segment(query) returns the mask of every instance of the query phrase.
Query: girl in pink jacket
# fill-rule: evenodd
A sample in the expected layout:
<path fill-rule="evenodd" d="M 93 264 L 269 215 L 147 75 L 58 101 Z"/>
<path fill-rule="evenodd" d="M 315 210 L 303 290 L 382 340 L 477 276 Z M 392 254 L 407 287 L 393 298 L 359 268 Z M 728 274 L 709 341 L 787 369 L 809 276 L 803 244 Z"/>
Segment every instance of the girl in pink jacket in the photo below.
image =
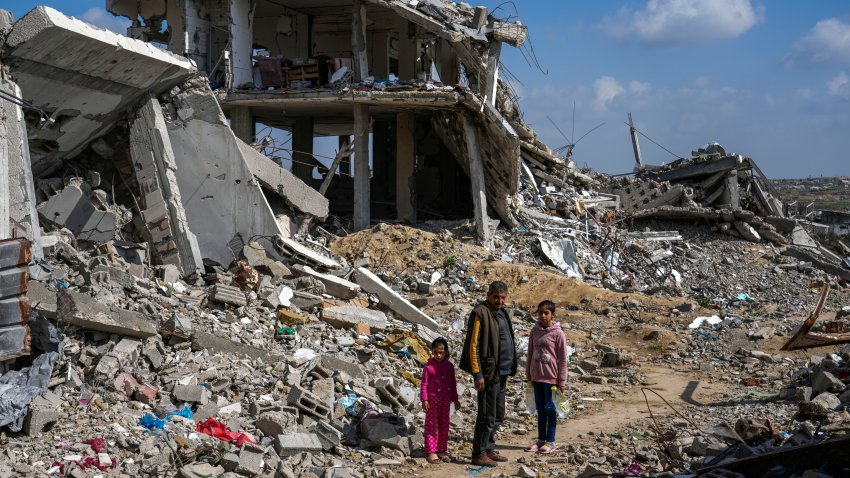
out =
<path fill-rule="evenodd" d="M 533 327 L 530 333 L 526 366 L 526 378 L 533 383 L 535 402 L 538 418 L 538 440 L 525 450 L 543 453 L 551 453 L 556 450 L 555 439 L 558 414 L 552 399 L 552 387 L 556 387 L 563 393 L 566 387 L 567 375 L 567 340 L 560 324 L 554 320 L 556 306 L 554 302 L 546 300 L 539 304 L 537 309 L 538 321 Z"/>
<path fill-rule="evenodd" d="M 456 409 L 460 408 L 455 376 L 454 366 L 448 359 L 448 344 L 444 338 L 440 337 L 431 342 L 431 356 L 423 369 L 420 395 L 426 415 L 424 428 L 425 450 L 427 454 L 426 459 L 431 464 L 450 461 L 447 452 L 447 443 L 450 421 L 450 404 L 454 403 Z"/>

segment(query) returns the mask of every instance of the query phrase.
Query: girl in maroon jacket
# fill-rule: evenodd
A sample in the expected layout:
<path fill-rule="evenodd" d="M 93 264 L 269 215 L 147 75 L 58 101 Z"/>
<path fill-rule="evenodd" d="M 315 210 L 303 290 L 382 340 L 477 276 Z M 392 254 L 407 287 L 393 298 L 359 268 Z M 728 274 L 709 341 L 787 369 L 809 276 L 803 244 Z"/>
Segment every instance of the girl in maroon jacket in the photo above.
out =
<path fill-rule="evenodd" d="M 552 399 L 552 388 L 556 387 L 564 394 L 567 378 L 567 340 L 560 324 L 554 320 L 555 302 L 546 300 L 537 305 L 538 321 L 533 327 L 530 334 L 526 367 L 526 378 L 533 383 L 535 401 L 538 417 L 538 440 L 526 450 L 544 453 L 551 453 L 556 449 L 555 438 L 558 414 Z"/>
<path fill-rule="evenodd" d="M 447 443 L 450 420 L 450 403 L 454 403 L 456 409 L 460 408 L 456 384 L 454 366 L 448 359 L 448 344 L 444 338 L 440 337 L 431 342 L 431 357 L 423 368 L 420 395 L 426 415 L 424 430 L 425 448 L 428 463 L 435 464 L 441 461 L 448 462 Z"/>

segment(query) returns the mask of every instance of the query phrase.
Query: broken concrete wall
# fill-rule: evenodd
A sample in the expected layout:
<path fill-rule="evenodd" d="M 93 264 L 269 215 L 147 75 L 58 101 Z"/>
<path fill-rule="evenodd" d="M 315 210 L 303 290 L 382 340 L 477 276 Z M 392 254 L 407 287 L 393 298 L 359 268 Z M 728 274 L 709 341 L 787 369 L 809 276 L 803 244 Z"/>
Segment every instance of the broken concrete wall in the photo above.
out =
<path fill-rule="evenodd" d="M 140 199 L 146 208 L 142 212 L 151 248 L 155 251 L 155 256 L 161 264 L 173 264 L 179 267 L 184 276 L 203 272 L 202 258 L 196 237 L 189 228 L 176 175 L 176 161 L 160 103 L 154 98 L 149 98 L 138 111 L 138 116 L 132 121 L 130 144 L 136 178 L 140 188 Z"/>
<path fill-rule="evenodd" d="M 21 87 L 23 97 L 50 116 L 50 121 L 28 131 L 34 173 L 38 176 L 60 164 L 58 160 L 71 157 L 78 153 L 92 140 L 104 134 L 117 123 L 128 106 L 135 104 L 144 94 L 157 94 L 167 90 L 194 74 L 195 69 L 190 60 L 176 56 L 153 45 L 100 29 L 47 7 L 37 7 L 15 23 L 6 40 L 4 50 L 12 77 Z M 38 115 L 34 115 L 33 126 L 39 123 Z"/>
<path fill-rule="evenodd" d="M 185 85 L 182 91 L 170 99 L 170 103 L 164 105 L 168 131 L 177 164 L 176 176 L 190 230 L 196 235 L 202 256 L 228 265 L 235 257 L 228 244 L 237 234 L 246 243 L 256 237 L 264 238 L 280 236 L 282 232 L 268 203 L 240 151 L 238 143 L 205 79 L 198 77 Z"/>
<path fill-rule="evenodd" d="M 14 236 L 27 238 L 32 240 L 34 257 L 41 258 L 40 231 L 38 218 L 35 208 L 35 197 L 30 159 L 26 125 L 22 108 L 10 101 L 0 100 L 0 177 L 0 230 L 0 239 Z M 17 84 L 4 77 L 0 63 L 0 92 L 20 98 L 21 91 Z"/>

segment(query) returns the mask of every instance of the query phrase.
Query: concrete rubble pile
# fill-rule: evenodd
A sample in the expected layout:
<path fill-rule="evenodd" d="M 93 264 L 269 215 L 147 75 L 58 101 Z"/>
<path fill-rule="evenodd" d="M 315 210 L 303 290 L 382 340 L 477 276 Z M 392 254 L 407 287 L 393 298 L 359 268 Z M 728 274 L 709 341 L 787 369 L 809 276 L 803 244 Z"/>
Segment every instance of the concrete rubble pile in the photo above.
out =
<path fill-rule="evenodd" d="M 607 407 L 669 369 L 731 388 L 708 409 L 685 393 L 683 411 L 636 419 L 613 434 L 587 430 L 553 456 L 521 458 L 518 476 L 593 476 L 616 473 L 674 476 L 669 470 L 717 469 L 727 477 L 775 453 L 839 444 L 848 426 L 850 349 L 818 357 L 766 352 L 798 331 L 796 318 L 806 314 L 814 286 L 833 285 L 838 291 L 825 310 L 834 315 L 811 331 L 838 335 L 847 331 L 847 268 L 840 256 L 813 238 L 786 211 L 754 161 L 712 144 L 664 167 L 638 167 L 634 178 L 615 178 L 583 169 L 549 149 L 526 123 L 498 69 L 500 45 L 523 45 L 525 26 L 495 18 L 485 8 L 444 1 L 365 0 L 321 18 L 318 25 L 343 14 L 352 21 L 352 65 L 323 84 L 304 79 L 310 63 L 302 63 L 300 83 L 268 84 L 251 76 L 253 44 L 240 35 L 243 1 L 216 10 L 191 2 L 107 2 L 111 12 L 134 19 L 130 38 L 104 31 L 44 6 L 15 21 L 0 9 L 0 428 L 0 475 L 131 476 L 386 477 L 421 473 L 424 415 L 417 390 L 431 340 L 444 336 L 456 364 L 469 313 L 494 279 L 508 281 L 522 367 L 538 301 L 554 298 L 570 344 L 570 421 L 608 412 Z M 370 157 L 367 140 L 358 142 L 357 131 L 399 143 L 394 210 L 402 221 L 416 222 L 414 126 L 457 161 L 473 196 L 472 219 L 420 221 L 417 229 L 397 224 L 370 224 L 369 164 L 354 177 L 351 221 L 336 216 L 327 188 L 334 165 L 317 189 L 311 162 L 288 170 L 262 152 L 250 113 L 279 115 L 275 101 L 297 113 L 284 121 L 296 144 L 314 105 L 328 109 L 334 128 L 353 110 L 355 157 Z M 366 11 L 377 20 L 398 19 L 401 48 L 434 56 L 427 75 L 419 64 L 399 65 L 402 78 L 369 63 L 357 29 L 366 30 Z M 507 387 L 508 417 L 499 432 L 499 441 L 527 440 L 534 432 L 534 417 L 527 412 L 525 378 L 516 376 Z M 452 414 L 451 456 L 468 457 L 476 403 L 472 382 L 459 373 L 460 410 Z M 232 37 L 221 54 L 222 76 L 207 47 L 222 47 L 198 12 L 221 22 Z M 773 460 L 787 467 L 778 476 L 841 476 L 839 470 Z M 304 26 L 301 12 L 280 17 L 273 29 L 290 43 Z M 389 173 L 375 165 L 375 188 Z M 167 43 L 171 53 L 145 42 Z"/>

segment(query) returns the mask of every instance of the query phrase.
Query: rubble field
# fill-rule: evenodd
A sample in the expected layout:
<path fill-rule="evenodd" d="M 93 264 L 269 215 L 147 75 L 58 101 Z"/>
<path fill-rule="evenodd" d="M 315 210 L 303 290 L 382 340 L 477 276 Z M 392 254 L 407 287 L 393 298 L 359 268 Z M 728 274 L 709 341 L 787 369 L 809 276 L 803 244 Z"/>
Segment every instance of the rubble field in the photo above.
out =
<path fill-rule="evenodd" d="M 850 476 L 850 244 L 784 198 L 755 161 L 712 142 L 663 166 L 644 164 L 630 117 L 636 165 L 629 175 L 611 176 L 575 166 L 572 145 L 552 151 L 523 119 L 516 94 L 499 74 L 501 48 L 523 46 L 528 29 L 520 22 L 459 1 L 356 0 L 294 8 L 291 0 L 150 2 L 107 1 L 109 12 L 133 20 L 126 36 L 100 29 L 48 7 L 37 7 L 19 19 L 0 9 L 0 477 L 312 478 L 419 477 L 707 477 L 834 478 Z M 568 412 L 559 422 L 555 453 L 525 453 L 536 433 L 536 418 L 527 405 L 526 376 L 511 377 L 498 445 L 509 461 L 489 470 L 469 464 L 477 395 L 468 374 L 457 372 L 460 409 L 451 412 L 450 463 L 431 465 L 425 460 L 419 388 L 431 341 L 444 336 L 456 364 L 470 312 L 494 281 L 506 281 L 521 371 L 538 302 L 552 299 L 569 342 Z M 263 122 L 292 132 L 290 157 L 275 156 L 273 140 L 256 133 Z M 313 157 L 313 137 L 338 135 L 339 149 L 329 166 Z M 850 214 L 823 211 L 838 222 Z"/>

